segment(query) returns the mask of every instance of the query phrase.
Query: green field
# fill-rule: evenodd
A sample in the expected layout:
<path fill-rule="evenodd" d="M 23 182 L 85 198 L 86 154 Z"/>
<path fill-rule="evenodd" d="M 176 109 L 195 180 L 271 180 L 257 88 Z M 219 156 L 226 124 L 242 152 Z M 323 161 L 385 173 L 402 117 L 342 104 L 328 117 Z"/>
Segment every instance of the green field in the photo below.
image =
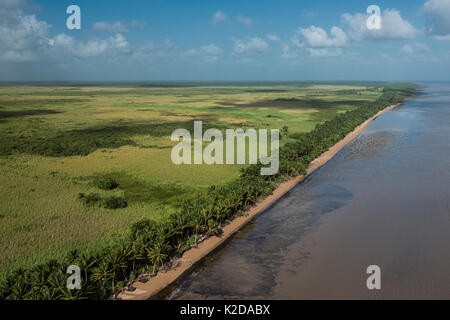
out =
<path fill-rule="evenodd" d="M 289 135 L 313 130 L 316 125 L 370 101 L 374 101 L 382 95 L 383 85 L 365 83 L 309 84 L 305 83 L 255 84 L 250 83 L 205 85 L 201 84 L 164 86 L 129 84 L 56 84 L 19 86 L 9 85 L 0 86 L 0 228 L 1 235 L 0 274 L 19 266 L 29 267 L 34 263 L 62 257 L 75 248 L 96 251 L 122 237 L 132 224 L 145 218 L 158 220 L 175 211 L 180 200 L 189 199 L 213 185 L 223 184 L 238 179 L 242 165 L 209 165 L 175 166 L 170 160 L 171 147 L 176 144 L 169 139 L 172 131 L 179 128 L 191 129 L 194 120 L 202 120 L 206 128 L 282 128 L 287 125 L 289 134 L 283 137 L 282 145 L 290 141 Z M 89 206 L 79 199 L 79 193 L 126 199 L 127 208 L 112 210 L 97 206 Z M 119 186 L 112 190 L 101 190 L 96 182 L 109 175 Z"/>

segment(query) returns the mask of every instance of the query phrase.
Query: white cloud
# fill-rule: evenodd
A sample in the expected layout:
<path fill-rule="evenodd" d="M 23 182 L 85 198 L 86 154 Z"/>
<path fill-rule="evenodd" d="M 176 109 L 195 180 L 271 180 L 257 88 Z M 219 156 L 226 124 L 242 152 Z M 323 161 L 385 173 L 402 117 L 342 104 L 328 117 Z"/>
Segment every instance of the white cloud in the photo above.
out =
<path fill-rule="evenodd" d="M 280 38 L 276 35 L 273 34 L 269 34 L 266 36 L 268 40 L 275 42 L 281 41 L 280 40 Z"/>
<path fill-rule="evenodd" d="M 169 39 L 166 39 L 164 42 L 164 47 L 169 50 L 171 50 L 175 48 L 175 44 Z"/>
<path fill-rule="evenodd" d="M 128 30 L 122 22 L 118 21 L 118 22 L 111 23 L 105 22 L 98 22 L 94 23 L 93 28 L 93 30 L 102 32 L 117 33 L 123 33 L 128 32 Z"/>
<path fill-rule="evenodd" d="M 27 0 L 2 0 L 0 4 L 0 8 L 11 9 L 23 8 L 29 5 L 28 4 L 26 1 Z"/>
<path fill-rule="evenodd" d="M 306 48 L 306 50 L 311 57 L 334 57 L 341 56 L 342 54 L 342 48 L 328 49 L 330 48 Z"/>
<path fill-rule="evenodd" d="M 8 0 L 6 10 L 4 1 L 0 10 L 0 60 L 7 62 L 12 62 L 21 63 L 40 60 L 47 60 L 51 59 L 55 64 L 61 61 L 66 61 L 72 57 L 79 58 L 89 58 L 101 56 L 111 56 L 128 52 L 129 48 L 129 43 L 122 34 L 117 34 L 106 39 L 96 39 L 85 42 L 75 40 L 73 37 L 66 34 L 60 34 L 51 39 L 48 33 L 50 25 L 43 21 L 38 21 L 35 15 L 31 14 L 26 14 L 22 9 L 13 7 L 22 4 L 26 2 Z"/>
<path fill-rule="evenodd" d="M 222 55 L 223 51 L 221 48 L 213 44 L 207 44 L 209 45 L 204 45 L 202 46 L 198 49 L 191 49 L 186 51 L 181 54 L 182 57 L 193 58 L 195 58 L 197 63 L 199 61 L 211 63 L 212 62 L 217 62 L 218 59 L 220 55 Z"/>
<path fill-rule="evenodd" d="M 441 41 L 450 41 L 450 34 L 442 36 L 436 35 L 434 37 L 435 39 Z"/>
<path fill-rule="evenodd" d="M 313 25 L 308 28 L 300 28 L 297 32 L 304 37 L 308 46 L 314 48 L 339 47 L 345 46 L 347 43 L 347 37 L 344 31 L 343 31 L 337 26 L 332 27 L 329 37 L 326 31 L 319 27 Z"/>
<path fill-rule="evenodd" d="M 21 9 L 15 7 L 22 5 L 24 2 L 8 0 L 2 3 L 0 11 L 0 60 L 14 62 L 23 62 L 32 61 L 38 59 L 41 52 L 45 47 L 49 46 L 50 42 L 48 35 L 48 30 L 50 26 L 44 21 L 38 21 L 35 15 L 24 14 Z"/>
<path fill-rule="evenodd" d="M 118 21 L 113 23 L 105 22 L 95 22 L 93 26 L 93 31 L 112 33 L 124 33 L 128 32 L 130 28 L 144 28 L 147 24 L 144 22 L 133 21 L 129 23 L 130 22 L 124 22 Z"/>
<path fill-rule="evenodd" d="M 200 50 L 205 54 L 211 56 L 216 56 L 222 54 L 223 51 L 217 46 L 213 44 L 211 44 L 207 45 L 201 46 Z"/>
<path fill-rule="evenodd" d="M 93 40 L 86 42 L 81 42 L 77 41 L 71 36 L 64 34 L 58 34 L 53 41 L 53 47 L 57 50 L 62 50 L 65 54 L 80 58 L 89 58 L 107 55 L 113 55 L 119 52 L 123 53 L 128 51 L 129 44 L 123 35 L 117 34 L 107 39 Z"/>
<path fill-rule="evenodd" d="M 406 44 L 401 48 L 402 53 L 409 55 L 414 55 L 423 54 L 431 52 L 430 48 L 425 44 L 421 43 L 412 43 L 410 44 Z"/>
<path fill-rule="evenodd" d="M 450 0 L 427 0 L 423 6 L 423 10 L 428 19 L 429 27 L 428 32 L 435 35 L 437 40 L 448 40 L 448 37 L 450 37 Z"/>
<path fill-rule="evenodd" d="M 294 60 L 298 60 L 307 56 L 314 57 L 335 57 L 343 55 L 343 49 L 340 47 L 308 47 L 304 44 L 299 42 L 297 38 L 293 37 L 291 40 L 290 44 L 285 44 L 282 49 L 282 53 L 281 57 L 284 59 L 293 61 Z"/>
<path fill-rule="evenodd" d="M 130 54 L 129 59 L 126 61 L 131 64 L 135 63 L 145 65 L 152 64 L 150 65 L 167 64 L 165 63 L 173 64 L 177 59 L 179 54 L 174 43 L 170 40 L 166 40 L 161 44 L 151 42 L 147 42 L 133 49 Z M 195 49 L 191 51 L 194 53 Z"/>
<path fill-rule="evenodd" d="M 347 34 L 353 41 L 376 40 L 402 40 L 415 38 L 419 32 L 415 28 L 411 23 L 403 19 L 398 11 L 394 9 L 385 9 L 382 14 L 382 20 L 381 29 L 377 30 L 378 29 L 369 30 L 366 25 L 368 15 L 358 13 L 354 15 L 346 13 L 341 16 L 343 22 L 345 26 L 344 30 L 346 30 Z"/>
<path fill-rule="evenodd" d="M 314 57 L 333 57 L 340 56 L 344 54 L 343 48 L 351 44 L 351 42 L 360 42 L 370 40 L 400 40 L 413 39 L 419 33 L 412 24 L 402 18 L 399 12 L 394 9 L 388 9 L 383 11 L 382 16 L 382 27 L 378 30 L 368 30 L 367 23 L 368 15 L 358 13 L 353 15 L 346 13 L 341 16 L 343 24 L 342 28 L 335 26 L 332 27 L 329 33 L 321 27 L 312 25 L 307 28 L 299 28 L 296 33 L 302 37 L 294 35 L 289 43 L 283 47 L 282 57 L 286 59 L 295 59 L 305 54 Z M 401 50 L 405 53 L 411 52 L 418 53 L 425 53 L 425 45 L 415 44 L 406 46 Z M 346 54 L 352 54 L 347 51 Z"/>
<path fill-rule="evenodd" d="M 234 42 L 233 54 L 236 55 L 248 53 L 262 53 L 268 50 L 269 46 L 267 42 L 262 39 L 257 37 L 252 37 L 254 38 L 250 38 L 246 41 L 245 41 L 238 39 L 234 40 L 235 44 Z"/>
<path fill-rule="evenodd" d="M 252 25 L 253 21 L 251 18 L 241 15 L 237 17 L 236 16 L 236 21 L 241 24 L 245 26 L 249 26 Z"/>
<path fill-rule="evenodd" d="M 147 24 L 146 22 L 141 22 L 134 20 L 130 23 L 130 26 L 134 28 L 138 27 L 140 28 L 144 28 L 148 25 Z"/>
<path fill-rule="evenodd" d="M 329 34 L 323 29 L 313 25 L 308 28 L 299 28 L 297 34 L 301 35 L 305 42 L 300 41 L 298 37 L 295 34 L 291 39 L 290 44 L 285 46 L 282 53 L 282 58 L 287 59 L 295 59 L 307 55 L 313 57 L 334 57 L 342 55 L 342 47 L 346 46 L 348 42 L 347 36 L 343 30 L 336 26 L 332 27 Z"/>
<path fill-rule="evenodd" d="M 293 59 L 297 57 L 297 54 L 293 52 L 290 46 L 286 44 L 282 46 L 282 53 L 281 57 L 288 60 Z"/>
<path fill-rule="evenodd" d="M 214 25 L 222 24 L 226 22 L 228 20 L 228 16 L 224 13 L 219 10 L 220 11 L 215 12 L 213 15 L 211 22 Z"/>
<path fill-rule="evenodd" d="M 406 54 L 413 54 L 414 52 L 414 50 L 411 45 L 404 45 L 402 48 L 402 52 Z"/>

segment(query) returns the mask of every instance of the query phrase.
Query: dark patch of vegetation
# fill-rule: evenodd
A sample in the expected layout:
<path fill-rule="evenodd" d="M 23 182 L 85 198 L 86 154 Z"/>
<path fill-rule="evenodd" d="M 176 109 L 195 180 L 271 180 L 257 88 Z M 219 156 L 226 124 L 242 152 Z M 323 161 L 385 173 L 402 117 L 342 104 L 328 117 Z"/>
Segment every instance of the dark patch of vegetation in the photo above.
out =
<path fill-rule="evenodd" d="M 188 190 L 184 187 L 174 184 L 164 184 L 156 182 L 149 182 L 138 179 L 124 172 L 116 172 L 103 175 L 95 175 L 89 184 L 103 190 L 112 190 L 118 188 L 123 191 L 124 195 L 123 199 L 127 204 L 134 203 L 152 203 L 169 204 L 173 206 L 177 206 L 180 200 L 189 196 L 189 194 L 193 195 L 198 191 Z M 93 193 L 86 195 L 82 193 L 78 196 L 87 206 L 103 206 L 108 208 L 113 205 L 106 205 L 106 198 L 102 198 L 99 194 Z M 110 199 L 109 204 L 119 200 Z"/>
<path fill-rule="evenodd" d="M 0 111 L 0 119 L 15 117 L 31 116 L 42 115 L 57 114 L 62 113 L 62 112 L 54 110 L 36 109 L 29 109 L 31 110 L 27 110 L 7 111 Z"/>
<path fill-rule="evenodd" d="M 92 184 L 96 187 L 103 190 L 111 190 L 116 189 L 119 185 L 112 177 L 108 176 L 102 176 L 104 177 L 99 177 L 95 178 Z"/>
<path fill-rule="evenodd" d="M 0 135 L 0 155 L 8 155 L 20 153 L 41 155 L 46 156 L 60 157 L 80 155 L 85 156 L 99 149 L 108 148 L 112 149 L 121 147 L 127 145 L 136 146 L 136 143 L 130 137 L 137 135 L 149 135 L 158 137 L 170 135 L 175 129 L 182 128 L 193 128 L 193 121 L 188 121 L 137 123 L 133 122 L 129 123 L 118 121 L 110 125 L 106 125 L 84 129 L 73 130 L 55 133 L 48 136 L 26 135 Z M 214 126 L 211 122 L 204 123 L 205 128 Z"/>
<path fill-rule="evenodd" d="M 62 261 L 51 261 L 46 264 L 37 265 L 30 270 L 18 269 L 10 274 L 0 286 L 0 300 L 11 299 L 103 299 L 118 292 L 139 273 L 151 270 L 155 272 L 173 257 L 178 256 L 190 247 L 191 240 L 210 234 L 216 234 L 227 220 L 246 210 L 260 198 L 272 193 L 278 183 L 289 177 L 304 173 L 309 163 L 344 137 L 356 127 L 385 107 L 401 102 L 406 95 L 414 94 L 415 88 L 403 88 L 399 90 L 386 89 L 381 97 L 373 103 L 367 103 L 352 111 L 347 112 L 316 126 L 314 130 L 308 133 L 291 135 L 296 141 L 285 144 L 280 151 L 280 171 L 274 176 L 260 176 L 261 164 L 248 166 L 243 170 L 239 179 L 225 185 L 212 187 L 181 203 L 176 211 L 160 221 L 156 222 L 145 220 L 133 225 L 127 237 L 118 243 L 95 254 L 72 252 Z M 82 279 L 81 290 L 66 290 L 66 282 L 68 276 L 65 272 L 68 265 L 79 265 L 82 271 Z"/>
<path fill-rule="evenodd" d="M 80 193 L 78 196 L 78 199 L 82 200 L 85 205 L 90 206 L 95 206 L 99 205 L 100 202 L 101 204 L 102 199 L 100 195 L 96 193 L 93 193 L 86 195 L 84 193 Z"/>
<path fill-rule="evenodd" d="M 246 104 L 230 104 L 229 102 L 225 102 L 219 103 L 226 106 L 232 105 L 241 108 L 267 108 L 290 109 L 309 109 L 313 108 L 322 109 L 329 109 L 334 108 L 337 106 L 346 105 L 357 106 L 368 101 L 363 100 L 359 101 L 358 100 L 332 101 L 328 101 L 317 99 L 307 99 L 288 98 L 284 99 L 263 100 Z"/>
<path fill-rule="evenodd" d="M 249 90 L 245 90 L 245 92 L 250 93 L 277 93 L 288 92 L 287 90 L 281 89 L 253 89 Z"/>
<path fill-rule="evenodd" d="M 139 148 L 146 149 L 157 149 L 161 150 L 168 149 L 172 148 L 172 146 L 168 146 L 154 145 L 139 145 L 141 144 L 137 145 Z"/>
<path fill-rule="evenodd" d="M 3 100 L 0 102 L 3 106 L 21 108 L 24 106 L 35 108 L 40 108 L 50 106 L 61 106 L 65 104 L 70 104 L 86 102 L 91 99 L 85 98 L 77 98 L 79 99 L 71 98 L 70 99 L 64 98 L 58 98 L 56 99 L 44 99 L 22 100 Z M 30 91 L 29 93 L 22 93 L 21 95 L 25 96 L 30 95 L 30 96 L 36 94 Z M 52 93 L 52 95 L 56 95 Z"/>
<path fill-rule="evenodd" d="M 93 193 L 86 195 L 83 193 L 79 193 L 78 197 L 85 205 L 90 206 L 97 206 L 102 207 L 108 209 L 115 209 L 126 208 L 128 205 L 127 201 L 123 198 L 122 197 L 112 196 L 103 198 L 99 194 L 95 193 Z"/>
<path fill-rule="evenodd" d="M 115 196 L 111 196 L 104 199 L 103 200 L 103 206 L 108 209 L 116 209 L 125 208 L 128 206 L 127 202 L 124 198 Z"/>
<path fill-rule="evenodd" d="M 101 179 L 108 178 L 114 180 L 119 186 L 120 190 L 124 191 L 125 200 L 129 203 L 149 202 L 167 204 L 167 203 L 176 204 L 178 200 L 186 195 L 186 193 L 193 193 L 182 187 L 174 184 L 163 184 L 155 182 L 149 182 L 137 179 L 123 172 L 116 172 L 108 174 L 104 177 L 98 177 L 95 179 Z"/>

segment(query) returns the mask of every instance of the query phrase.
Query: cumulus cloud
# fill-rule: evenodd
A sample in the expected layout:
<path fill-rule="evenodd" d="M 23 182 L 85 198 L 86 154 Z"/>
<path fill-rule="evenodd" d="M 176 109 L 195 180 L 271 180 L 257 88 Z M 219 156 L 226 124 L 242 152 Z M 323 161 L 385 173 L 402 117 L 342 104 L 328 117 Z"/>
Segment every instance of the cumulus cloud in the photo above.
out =
<path fill-rule="evenodd" d="M 98 22 L 94 23 L 93 28 L 93 30 L 102 32 L 117 33 L 123 33 L 128 32 L 128 30 L 122 22 L 118 21 L 118 22 L 111 23 L 105 22 Z"/>
<path fill-rule="evenodd" d="M 252 25 L 253 21 L 251 18 L 241 15 L 237 17 L 236 16 L 236 21 L 242 25 L 247 26 L 248 26 Z"/>
<path fill-rule="evenodd" d="M 403 19 L 398 11 L 394 9 L 385 9 L 382 14 L 382 20 L 381 29 L 374 29 L 372 30 L 368 29 L 366 23 L 369 16 L 366 14 L 362 14 L 358 13 L 353 15 L 348 13 L 343 14 L 341 17 L 344 25 L 344 29 L 351 40 L 358 42 L 366 40 L 400 40 L 413 39 L 418 35 L 418 30 L 409 22 Z"/>
<path fill-rule="evenodd" d="M 223 51 L 217 46 L 213 44 L 208 44 L 210 45 L 205 45 L 200 48 L 201 52 L 202 52 L 206 55 L 212 56 L 216 56 L 222 54 Z"/>
<path fill-rule="evenodd" d="M 194 58 L 198 61 L 206 62 L 210 63 L 213 62 L 217 62 L 218 59 L 220 55 L 222 55 L 223 51 L 222 49 L 214 44 L 207 44 L 209 45 L 204 45 L 202 46 L 198 49 L 193 49 L 186 51 L 182 54 L 183 57 Z"/>
<path fill-rule="evenodd" d="M 150 63 L 156 63 L 156 61 L 163 61 L 166 59 L 173 59 L 174 54 L 175 46 L 170 40 L 165 40 L 163 44 L 159 44 L 152 42 L 147 42 L 140 46 L 136 48 L 131 52 L 129 61 L 134 62 L 146 64 Z"/>
<path fill-rule="evenodd" d="M 32 61 L 38 59 L 41 51 L 49 45 L 51 41 L 48 36 L 48 30 L 50 26 L 45 21 L 38 21 L 35 15 L 25 14 L 21 8 L 24 2 L 16 0 L 8 0 L 0 5 L 0 59 L 4 61 L 17 62 L 23 62 Z"/>
<path fill-rule="evenodd" d="M 234 41 L 233 55 L 238 55 L 248 53 L 262 53 L 268 50 L 269 46 L 267 42 L 262 39 L 258 37 L 254 37 L 247 39 L 247 41 L 236 39 Z"/>
<path fill-rule="evenodd" d="M 275 42 L 281 41 L 280 40 L 280 38 L 276 35 L 273 34 L 269 34 L 266 36 L 268 40 Z"/>
<path fill-rule="evenodd" d="M 28 6 L 28 4 L 26 0 L 2 0 L 2 1 L 0 4 L 0 8 L 10 9 L 17 8 L 24 8 Z"/>
<path fill-rule="evenodd" d="M 2 3 L 0 10 L 0 60 L 6 62 L 21 63 L 34 61 L 51 59 L 55 62 L 64 61 L 72 57 L 77 58 L 88 58 L 125 53 L 129 51 L 129 44 L 125 37 L 119 33 L 106 39 L 96 39 L 85 42 L 75 40 L 74 38 L 66 34 L 59 34 L 52 38 L 49 35 L 50 26 L 44 21 L 39 21 L 34 14 L 25 13 L 21 6 L 27 3 L 17 0 L 8 0 Z"/>
<path fill-rule="evenodd" d="M 367 25 L 368 14 L 357 13 L 352 15 L 348 13 L 341 15 L 342 27 L 333 26 L 329 33 L 321 27 L 312 25 L 307 28 L 299 28 L 296 33 L 288 44 L 283 47 L 282 58 L 292 59 L 300 56 L 306 54 L 313 57 L 322 57 L 339 56 L 344 53 L 343 48 L 355 42 L 371 41 L 376 40 L 406 40 L 413 39 L 420 33 L 411 23 L 401 17 L 400 13 L 394 9 L 385 9 L 382 14 L 382 20 L 381 29 L 375 30 L 370 30 Z M 424 52 L 419 45 L 404 47 L 404 52 Z M 432 1 L 443 1 L 441 0 L 429 0 Z"/>
<path fill-rule="evenodd" d="M 331 28 L 330 37 L 325 30 L 319 27 L 313 25 L 308 28 L 300 28 L 297 32 L 304 37 L 308 46 L 314 48 L 339 47 L 345 46 L 347 43 L 347 37 L 344 31 L 343 31 L 338 27 L 335 26 Z"/>
<path fill-rule="evenodd" d="M 334 57 L 341 56 L 343 52 L 342 53 L 342 48 L 331 49 L 327 48 L 306 48 L 306 50 L 311 57 Z"/>
<path fill-rule="evenodd" d="M 136 27 L 144 28 L 147 24 L 144 22 L 132 21 L 131 23 L 118 21 L 113 23 L 107 22 L 95 22 L 93 26 L 93 31 L 112 33 L 124 33 L 128 32 L 130 28 L 138 28 Z"/>
<path fill-rule="evenodd" d="M 401 48 L 402 53 L 409 55 L 413 55 L 424 54 L 431 52 L 431 50 L 426 44 L 420 43 L 410 43 L 412 44 L 407 44 L 403 45 L 402 50 Z"/>
<path fill-rule="evenodd" d="M 306 54 L 312 57 L 332 57 L 343 55 L 343 48 L 349 45 L 353 42 L 358 42 L 374 40 L 399 40 L 414 39 L 419 32 L 414 27 L 411 23 L 403 19 L 398 11 L 394 9 L 385 9 L 382 14 L 382 22 L 381 29 L 377 30 L 371 30 L 367 28 L 367 21 L 369 15 L 360 13 L 352 14 L 346 13 L 341 16 L 342 23 L 342 27 L 333 26 L 329 33 L 321 27 L 312 25 L 307 28 L 299 28 L 296 35 L 292 38 L 289 44 L 284 46 L 282 56 L 283 58 L 292 59 L 300 56 Z M 405 51 L 410 50 L 416 52 L 421 49 L 417 45 L 414 47 L 405 47 Z M 440 1 L 438 0 L 429 0 L 432 1 Z"/>
<path fill-rule="evenodd" d="M 211 22 L 213 25 L 217 25 L 222 24 L 228 21 L 228 16 L 224 13 L 219 10 L 220 11 L 216 11 L 213 15 Z"/>
<path fill-rule="evenodd" d="M 71 36 L 64 34 L 58 34 L 52 42 L 53 48 L 63 50 L 66 54 L 81 58 L 89 58 L 107 55 L 111 55 L 120 52 L 128 52 L 129 44 L 123 35 L 119 34 L 112 36 L 107 39 L 93 40 L 86 42 L 81 42 L 77 41 Z"/>
<path fill-rule="evenodd" d="M 295 59 L 301 56 L 305 56 L 305 54 L 312 57 L 323 57 L 338 56 L 342 54 L 342 47 L 346 46 L 348 41 L 346 33 L 343 30 L 336 26 L 332 27 L 329 34 L 322 28 L 313 25 L 307 28 L 299 28 L 296 34 L 291 39 L 289 44 L 283 47 L 282 58 L 287 59 Z M 301 36 L 302 41 L 297 37 Z"/>
<path fill-rule="evenodd" d="M 414 52 L 414 50 L 411 45 L 404 45 L 402 48 L 402 52 L 406 54 L 413 54 Z"/>
<path fill-rule="evenodd" d="M 427 18 L 429 26 L 428 28 L 428 32 L 436 36 L 435 38 L 439 40 L 449 40 L 450 36 L 450 0 L 427 0 L 423 6 L 423 10 Z"/>
<path fill-rule="evenodd" d="M 343 49 L 340 47 L 331 47 L 333 46 L 325 47 L 313 47 L 307 46 L 303 43 L 299 41 L 297 37 L 293 37 L 289 44 L 285 44 L 282 49 L 282 53 L 281 58 L 288 60 L 298 60 L 303 57 L 307 56 L 314 57 L 337 57 L 343 55 Z"/>
<path fill-rule="evenodd" d="M 442 41 L 450 41 L 450 34 L 446 34 L 448 35 L 438 36 L 440 35 L 436 35 L 433 37 L 437 40 Z"/>

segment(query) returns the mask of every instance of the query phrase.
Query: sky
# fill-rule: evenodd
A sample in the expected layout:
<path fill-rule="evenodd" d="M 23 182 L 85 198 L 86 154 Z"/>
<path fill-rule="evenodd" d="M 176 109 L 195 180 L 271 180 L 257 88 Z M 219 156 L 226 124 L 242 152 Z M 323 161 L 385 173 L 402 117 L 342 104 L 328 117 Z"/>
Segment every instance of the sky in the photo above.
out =
<path fill-rule="evenodd" d="M 417 0 L 365 1 L 347 0 L 343 1 L 311 0 L 222 0 L 69 0 L 0 0 L 0 81 L 54 81 L 58 80 L 125 81 L 232 81 L 237 80 L 276 81 L 316 80 L 450 81 L 450 0 Z M 81 11 L 81 29 L 68 29 L 66 21 L 71 16 L 65 12 L 70 5 L 77 5 Z M 369 5 L 377 5 L 381 11 L 381 24 L 379 29 L 369 29 L 367 25 Z"/>

